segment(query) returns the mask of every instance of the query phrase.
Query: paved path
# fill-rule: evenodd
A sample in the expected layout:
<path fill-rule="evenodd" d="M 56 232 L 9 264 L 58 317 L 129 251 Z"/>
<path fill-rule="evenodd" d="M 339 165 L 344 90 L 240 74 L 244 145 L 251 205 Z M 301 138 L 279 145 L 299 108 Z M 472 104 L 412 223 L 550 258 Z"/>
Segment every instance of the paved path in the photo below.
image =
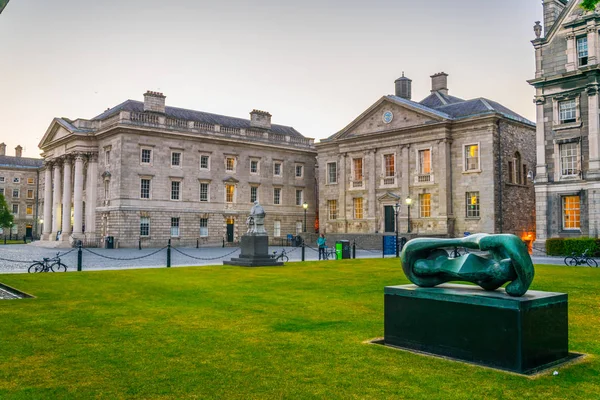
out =
<path fill-rule="evenodd" d="M 133 249 L 83 249 L 83 270 L 99 270 L 137 268 L 158 268 L 166 266 L 166 249 L 145 249 L 141 250 Z M 77 249 L 52 249 L 22 244 L 24 245 L 0 245 L 0 273 L 26 273 L 29 266 L 33 260 L 40 260 L 44 257 L 54 257 L 58 251 L 65 256 L 61 256 L 61 261 L 68 266 L 68 271 L 75 271 L 77 267 Z M 218 247 L 214 248 L 172 248 L 172 266 L 191 266 L 222 265 L 222 261 L 239 256 L 239 249 L 226 247 L 226 248 Z M 562 257 L 532 257 L 534 264 L 545 264 L 564 265 Z M 382 258 L 381 251 L 362 250 L 357 248 L 356 254 L 357 258 Z M 294 247 L 285 247 L 291 261 L 301 261 L 301 249 Z M 305 256 L 306 261 L 318 260 L 318 252 L 307 246 Z M 281 251 L 282 247 L 276 246 L 271 246 L 270 251 Z"/>

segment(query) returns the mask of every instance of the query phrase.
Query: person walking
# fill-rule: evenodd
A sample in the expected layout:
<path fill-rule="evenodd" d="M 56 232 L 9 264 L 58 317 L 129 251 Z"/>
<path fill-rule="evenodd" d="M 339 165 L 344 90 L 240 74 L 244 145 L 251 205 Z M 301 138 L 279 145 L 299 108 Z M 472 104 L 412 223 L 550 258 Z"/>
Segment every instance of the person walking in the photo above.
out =
<path fill-rule="evenodd" d="M 326 243 L 326 239 L 323 233 L 322 233 L 317 240 L 319 259 L 320 260 L 321 260 L 321 256 L 324 261 L 326 259 L 325 255 Z"/>

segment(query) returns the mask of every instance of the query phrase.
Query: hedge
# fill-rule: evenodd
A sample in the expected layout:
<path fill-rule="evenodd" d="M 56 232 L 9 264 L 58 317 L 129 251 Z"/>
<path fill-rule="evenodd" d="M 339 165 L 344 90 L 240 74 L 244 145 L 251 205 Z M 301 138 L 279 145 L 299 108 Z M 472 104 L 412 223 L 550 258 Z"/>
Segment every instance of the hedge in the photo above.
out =
<path fill-rule="evenodd" d="M 586 250 L 588 250 L 588 255 L 597 256 L 600 252 L 600 243 L 599 239 L 583 237 L 581 238 L 551 238 L 546 241 L 546 253 L 550 256 L 567 256 L 573 254 L 571 253 L 581 254 Z"/>

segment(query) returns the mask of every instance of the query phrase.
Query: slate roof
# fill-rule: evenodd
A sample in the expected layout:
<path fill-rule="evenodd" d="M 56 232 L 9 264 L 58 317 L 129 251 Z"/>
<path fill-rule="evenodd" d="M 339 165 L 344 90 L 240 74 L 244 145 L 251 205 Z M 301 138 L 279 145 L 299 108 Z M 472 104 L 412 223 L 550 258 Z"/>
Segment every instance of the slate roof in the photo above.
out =
<path fill-rule="evenodd" d="M 478 98 L 476 99 L 468 100 L 440 106 L 435 109 L 446 113 L 450 115 L 455 119 L 462 119 L 476 116 L 496 113 L 501 115 L 506 118 L 526 124 L 535 126 L 535 124 L 511 110 L 496 102 L 483 98 Z"/>
<path fill-rule="evenodd" d="M 247 129 L 251 128 L 250 120 L 198 111 L 174 107 L 165 106 L 165 113 L 167 117 L 190 121 L 196 121 L 204 123 L 213 124 L 234 128 L 242 128 Z M 127 100 L 95 117 L 91 120 L 103 120 L 121 111 L 140 112 L 144 112 L 144 102 L 132 100 Z M 292 127 L 274 124 L 272 124 L 270 132 L 303 138 L 305 137 Z"/>
<path fill-rule="evenodd" d="M 452 119 L 452 116 L 443 111 L 438 110 L 434 108 L 432 108 L 425 106 L 420 103 L 400 97 L 393 95 L 389 95 L 385 97 L 397 103 L 404 104 L 423 111 L 434 114 L 446 119 Z"/>
<path fill-rule="evenodd" d="M 465 101 L 465 100 L 452 96 L 444 94 L 438 91 L 432 93 L 419 103 L 427 107 L 434 108 L 449 104 L 451 104 Z"/>
<path fill-rule="evenodd" d="M 37 169 L 43 166 L 43 159 L 29 158 L 24 157 L 6 156 L 0 156 L 0 167 L 20 168 L 31 169 Z"/>

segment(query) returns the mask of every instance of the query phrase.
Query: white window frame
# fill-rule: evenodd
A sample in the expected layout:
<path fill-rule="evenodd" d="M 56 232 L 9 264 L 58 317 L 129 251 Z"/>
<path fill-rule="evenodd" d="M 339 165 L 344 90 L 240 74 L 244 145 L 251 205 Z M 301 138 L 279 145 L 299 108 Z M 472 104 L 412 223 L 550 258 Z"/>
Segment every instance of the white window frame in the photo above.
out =
<path fill-rule="evenodd" d="M 225 199 L 224 199 L 226 204 L 232 204 L 236 203 L 236 199 L 237 189 L 236 185 L 232 183 L 226 183 L 224 188 L 225 190 L 224 191 Z M 227 187 L 229 186 L 233 187 L 232 200 L 231 202 L 227 200 Z"/>
<path fill-rule="evenodd" d="M 225 169 L 226 173 L 236 173 L 237 161 L 237 157 L 230 155 L 226 155 L 224 160 L 225 164 Z M 232 169 L 228 169 L 228 160 L 232 160 Z"/>
<path fill-rule="evenodd" d="M 4 176 L 0 176 L 0 184 L 6 183 L 5 182 L 6 180 Z"/>
<path fill-rule="evenodd" d="M 353 215 L 354 219 L 364 219 L 364 199 L 361 197 L 355 197 L 357 198 L 353 198 Z M 358 216 L 358 212 L 357 214 L 358 208 L 356 206 L 356 200 L 359 200 L 360 198 L 360 216 Z"/>
<path fill-rule="evenodd" d="M 433 174 L 433 147 L 431 146 L 429 147 L 425 147 L 416 149 L 416 171 L 418 175 L 429 175 Z M 429 151 L 430 156 L 429 161 L 429 172 L 424 172 L 423 166 L 421 165 L 420 158 L 420 153 L 423 151 Z"/>
<path fill-rule="evenodd" d="M 328 185 L 338 184 L 338 173 L 337 162 L 333 161 L 335 162 L 330 162 L 326 163 L 326 181 Z M 333 181 L 331 179 L 330 169 L 330 165 L 333 165 L 335 169 L 335 177 Z"/>
<path fill-rule="evenodd" d="M 296 221 L 296 235 L 298 235 L 302 233 L 303 229 L 303 222 L 301 221 Z"/>
<path fill-rule="evenodd" d="M 281 161 L 274 161 L 273 166 L 273 176 L 276 177 L 282 177 L 283 175 L 283 162 Z M 276 173 L 276 165 L 279 165 L 279 173 Z"/>
<path fill-rule="evenodd" d="M 200 181 L 199 184 L 199 201 L 203 203 L 210 202 L 210 182 L 208 181 Z M 206 185 L 206 200 L 203 200 L 202 197 L 202 186 L 205 185 Z"/>
<path fill-rule="evenodd" d="M 294 170 L 294 175 L 296 179 L 303 179 L 304 177 L 304 164 L 300 163 L 295 163 Z M 300 175 L 298 175 L 298 168 L 300 168 Z"/>
<path fill-rule="evenodd" d="M 12 194 L 12 198 L 20 198 L 20 189 L 16 188 L 13 188 Z M 16 197 L 15 195 L 16 192 Z"/>
<path fill-rule="evenodd" d="M 26 195 L 26 199 L 34 199 L 34 193 L 35 195 L 34 189 L 27 189 Z M 31 192 L 31 196 L 30 194 Z"/>
<path fill-rule="evenodd" d="M 397 173 L 397 167 L 396 163 L 397 163 L 396 153 L 394 152 L 385 152 L 382 156 L 381 161 L 382 159 L 382 176 L 385 178 L 395 178 Z M 389 175 L 387 175 L 387 169 L 386 156 L 392 156 L 393 158 L 393 170 L 394 168 L 393 174 Z"/>
<path fill-rule="evenodd" d="M 200 153 L 199 165 L 199 169 L 205 171 L 210 171 L 211 157 L 209 154 Z M 206 157 L 207 161 L 207 166 L 205 167 L 202 166 L 202 158 L 205 157 Z"/>
<path fill-rule="evenodd" d="M 149 237 L 150 235 L 150 217 L 142 216 L 140 218 L 140 237 Z M 144 226 L 145 224 L 148 232 L 145 234 L 142 233 L 142 229 Z"/>
<path fill-rule="evenodd" d="M 466 192 L 465 195 L 466 204 L 465 205 L 465 218 L 480 218 L 481 214 L 481 207 L 480 209 L 481 202 L 480 191 L 472 191 L 470 192 Z M 471 203 L 471 198 L 476 195 L 477 201 L 474 205 Z M 469 209 L 469 206 L 476 206 L 472 209 Z"/>
<path fill-rule="evenodd" d="M 327 201 L 327 210 L 328 220 L 337 220 L 338 214 L 338 200 L 336 199 L 332 199 Z M 335 206 L 334 210 L 332 210 L 332 204 L 336 205 Z"/>
<path fill-rule="evenodd" d="M 565 231 L 581 231 L 581 197 L 577 194 L 567 194 L 561 196 L 561 207 L 562 229 Z M 577 210 L 579 211 L 579 227 L 566 227 L 566 215 L 565 211 L 566 211 L 565 205 L 567 197 L 579 197 L 579 202 L 577 203 L 579 207 Z M 572 209 L 575 210 L 577 209 Z"/>
<path fill-rule="evenodd" d="M 282 203 L 282 188 L 280 187 L 276 187 L 274 188 L 273 189 L 273 205 L 281 205 Z M 279 195 L 277 196 L 276 197 L 276 192 Z"/>
<path fill-rule="evenodd" d="M 418 197 L 418 200 L 419 218 L 431 218 L 432 214 L 432 194 L 428 192 L 429 193 L 420 193 Z M 426 195 L 428 195 L 429 201 L 429 202 L 428 206 L 425 206 L 424 201 Z M 425 215 L 425 211 L 429 211 L 428 212 L 429 215 Z"/>
<path fill-rule="evenodd" d="M 183 183 L 181 179 L 171 179 L 170 182 L 171 182 L 170 187 L 170 200 L 173 201 L 181 201 L 183 196 L 183 187 L 182 183 Z M 178 189 L 177 194 L 178 192 L 178 196 L 177 198 L 173 198 L 174 191 L 173 187 L 174 187 L 173 183 L 178 183 Z"/>
<path fill-rule="evenodd" d="M 250 202 L 253 203 L 255 202 L 253 201 L 260 201 L 259 198 L 259 186 L 253 185 L 251 186 L 250 187 Z M 256 193 L 254 194 L 256 195 L 254 200 L 252 199 L 253 195 L 252 192 L 254 189 Z"/>
<path fill-rule="evenodd" d="M 472 143 L 467 143 L 463 144 L 462 149 L 463 169 L 463 173 L 476 173 L 481 172 L 481 149 L 480 142 L 470 142 Z M 466 155 L 466 151 L 469 146 L 477 146 L 478 155 L 477 156 L 477 167 L 474 169 L 468 169 L 468 165 L 467 164 L 468 160 Z"/>
<path fill-rule="evenodd" d="M 209 229 L 208 222 L 208 218 L 200 218 L 199 225 L 199 236 L 202 237 L 208 237 L 209 235 Z"/>
<path fill-rule="evenodd" d="M 575 39 L 577 59 L 577 63 L 578 67 L 587 66 L 589 63 L 589 46 L 588 39 L 587 35 L 585 36 L 580 36 Z"/>
<path fill-rule="evenodd" d="M 177 168 L 181 169 L 183 165 L 183 152 L 179 150 L 175 151 L 171 151 L 171 168 Z M 178 164 L 175 164 L 173 163 L 175 154 L 179 154 L 179 157 Z"/>
<path fill-rule="evenodd" d="M 19 204 L 17 203 L 13 203 L 11 209 L 12 214 L 14 215 L 18 215 L 19 213 Z M 16 212 L 15 210 L 16 208 Z"/>
<path fill-rule="evenodd" d="M 27 184 L 30 185 L 34 185 L 35 183 L 35 178 L 29 177 L 31 178 L 27 178 Z"/>
<path fill-rule="evenodd" d="M 574 178 L 579 176 L 580 149 L 580 143 L 576 141 L 558 144 L 558 173 L 561 178 Z M 575 157 L 571 162 L 572 164 L 571 168 L 566 169 L 570 169 L 574 172 L 570 174 L 563 174 L 564 170 L 563 165 L 563 147 L 567 147 L 565 146 L 570 146 L 574 147 L 575 154 L 566 157 Z"/>
<path fill-rule="evenodd" d="M 180 237 L 180 230 L 181 224 L 180 217 L 171 217 L 170 232 L 170 236 L 173 237 Z"/>
<path fill-rule="evenodd" d="M 304 190 L 302 189 L 296 189 L 295 192 L 295 200 L 296 206 L 302 206 L 304 202 Z M 298 194 L 300 194 L 300 198 L 298 198 Z M 299 200 L 301 201 L 298 201 Z"/>
<path fill-rule="evenodd" d="M 149 177 L 140 177 L 140 189 L 139 198 L 143 200 L 148 200 L 152 199 L 152 179 Z M 148 185 L 148 197 L 144 197 L 142 196 L 143 190 L 143 180 L 147 180 L 149 184 Z"/>
<path fill-rule="evenodd" d="M 273 236 L 276 237 L 281 237 L 281 221 L 277 220 L 275 220 L 274 223 Z"/>
<path fill-rule="evenodd" d="M 13 177 L 13 182 L 11 183 L 18 184 L 20 183 L 20 178 L 18 177 Z"/>
<path fill-rule="evenodd" d="M 250 175 L 259 175 L 260 173 L 260 159 L 254 158 L 250 158 L 250 160 L 249 171 Z M 256 171 L 252 171 L 252 164 L 255 163 L 256 163 Z"/>
<path fill-rule="evenodd" d="M 30 216 L 29 217 L 33 216 L 33 208 L 34 206 L 30 204 L 27 204 L 26 207 L 26 216 Z"/>
<path fill-rule="evenodd" d="M 149 147 L 141 147 L 140 150 L 140 165 L 148 166 L 152 166 L 153 164 L 153 157 L 154 153 L 153 148 Z M 144 151 L 148 151 L 150 152 L 149 157 L 149 161 L 143 161 L 144 159 L 143 155 Z"/>
<path fill-rule="evenodd" d="M 579 126 L 581 123 L 580 98 L 579 94 L 574 96 L 570 96 L 566 98 L 553 98 L 553 119 L 552 123 L 555 130 L 566 129 L 571 128 L 575 126 Z M 575 100 L 575 121 L 571 122 L 562 122 L 560 116 L 560 104 L 567 101 L 572 101 Z"/>

